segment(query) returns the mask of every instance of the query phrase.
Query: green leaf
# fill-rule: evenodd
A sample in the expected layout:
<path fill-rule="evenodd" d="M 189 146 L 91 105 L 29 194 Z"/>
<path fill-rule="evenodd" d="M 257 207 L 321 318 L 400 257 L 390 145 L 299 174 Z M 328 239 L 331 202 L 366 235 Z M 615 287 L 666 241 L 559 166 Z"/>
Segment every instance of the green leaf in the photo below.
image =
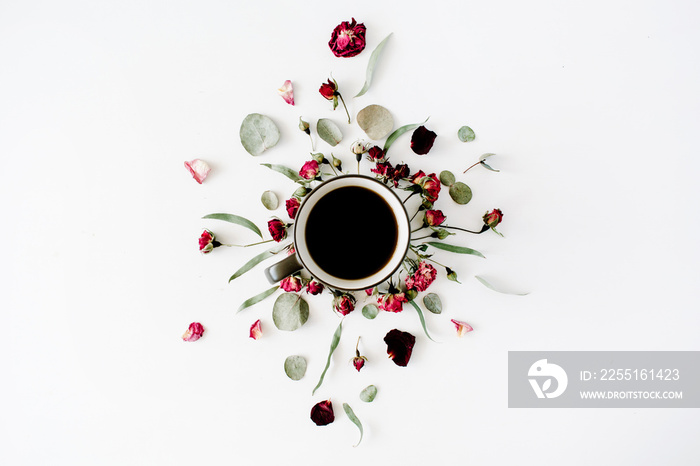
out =
<path fill-rule="evenodd" d="M 452 186 L 455 182 L 455 177 L 453 173 L 449 171 L 445 170 L 440 173 L 439 178 L 441 183 L 445 186 Z"/>
<path fill-rule="evenodd" d="M 297 182 L 301 182 L 305 181 L 297 172 L 287 167 L 281 165 L 271 164 L 261 164 L 261 165 L 271 169 L 280 173 L 284 175 L 293 181 Z"/>
<path fill-rule="evenodd" d="M 493 168 L 486 163 L 487 162 L 481 161 L 480 164 L 485 168 L 491 171 L 498 172 L 500 172 L 500 170 L 496 169 Z"/>
<path fill-rule="evenodd" d="M 452 199 L 458 204 L 463 205 L 469 203 L 472 197 L 472 192 L 468 185 L 461 182 L 457 182 L 449 187 L 449 194 Z"/>
<path fill-rule="evenodd" d="M 429 293 L 423 297 L 423 302 L 427 309 L 431 312 L 435 314 L 441 314 L 442 310 L 442 305 L 441 300 L 437 294 L 433 293 Z"/>
<path fill-rule="evenodd" d="M 242 145 L 248 153 L 254 156 L 260 155 L 266 150 L 276 145 L 280 138 L 280 134 L 279 130 L 273 121 L 269 117 L 257 113 L 253 113 L 246 116 L 241 125 L 239 133 Z"/>
<path fill-rule="evenodd" d="M 229 278 L 229 282 L 239 277 L 254 267 L 261 262 L 273 256 L 283 250 L 285 246 L 278 246 L 257 255 L 250 260 L 240 268 Z"/>
<path fill-rule="evenodd" d="M 363 87 L 355 97 L 359 97 L 365 94 L 370 87 L 375 67 L 379 57 L 385 45 L 389 38 L 393 33 L 390 33 L 387 37 L 380 42 L 374 50 L 371 55 L 367 66 L 366 75 L 366 79 Z"/>
<path fill-rule="evenodd" d="M 429 335 L 424 317 L 423 313 L 418 304 L 413 300 L 409 301 L 409 302 L 416 310 L 418 314 L 421 324 L 426 335 L 430 340 L 435 342 L 435 340 Z"/>
<path fill-rule="evenodd" d="M 347 403 L 343 403 L 343 407 L 345 412 L 348 417 L 358 428 L 360 432 L 360 438 L 357 444 L 353 447 L 357 447 L 360 443 L 363 437 L 363 429 L 362 425 L 360 421 L 355 414 L 352 409 Z"/>
<path fill-rule="evenodd" d="M 342 332 L 342 320 L 339 325 L 335 331 L 331 342 L 330 349 L 327 360 L 326 365 L 315 388 L 312 390 L 312 396 L 318 388 L 322 385 L 325 375 L 330 365 L 331 357 L 333 353 L 337 347 L 339 343 Z"/>
<path fill-rule="evenodd" d="M 479 161 L 481 162 L 492 156 L 497 155 L 494 153 L 485 153 L 480 156 Z"/>
<path fill-rule="evenodd" d="M 284 369 L 287 376 L 291 379 L 297 381 L 304 377 L 307 367 L 307 363 L 306 359 L 301 356 L 293 355 L 286 358 L 284 365 Z"/>
<path fill-rule="evenodd" d="M 467 254 L 474 255 L 479 257 L 486 258 L 479 252 L 470 248 L 453 245 L 437 242 L 426 242 L 425 244 L 429 245 L 435 248 L 451 252 L 462 254 Z"/>
<path fill-rule="evenodd" d="M 215 219 L 224 221 L 240 225 L 245 227 L 249 229 L 255 233 L 261 238 L 263 238 L 262 234 L 258 227 L 254 223 L 247 219 L 236 215 L 231 214 L 219 213 L 205 215 L 202 219 Z"/>
<path fill-rule="evenodd" d="M 359 111 L 356 118 L 358 126 L 363 130 L 370 139 L 375 140 L 379 140 L 383 138 L 392 131 L 394 124 L 394 120 L 391 114 L 386 108 L 379 105 L 374 104 L 366 107 Z"/>
<path fill-rule="evenodd" d="M 468 126 L 462 126 L 458 131 L 458 138 L 463 142 L 470 142 L 474 140 L 475 138 L 475 134 L 473 130 Z"/>
<path fill-rule="evenodd" d="M 491 284 L 480 276 L 475 276 L 476 279 L 481 283 L 488 288 L 492 290 L 500 293 L 512 295 L 523 296 L 530 294 L 528 293 L 524 293 L 510 292 L 499 289 L 498 289 Z"/>
<path fill-rule="evenodd" d="M 292 331 L 296 330 L 305 324 L 308 319 L 309 313 L 308 303 L 299 295 L 295 293 L 284 293 L 278 297 L 273 306 L 273 322 L 278 329 L 285 331 Z"/>
<path fill-rule="evenodd" d="M 265 299 L 274 293 L 280 287 L 277 285 L 255 296 L 248 299 L 241 304 L 236 312 L 240 312 L 245 309 Z"/>
<path fill-rule="evenodd" d="M 379 310 L 376 304 L 371 303 L 366 305 L 362 308 L 362 314 L 365 318 L 370 319 L 370 320 L 375 318 L 378 314 Z"/>
<path fill-rule="evenodd" d="M 335 146 L 342 141 L 343 135 L 340 129 L 332 120 L 323 118 L 318 120 L 317 125 L 317 132 L 320 138 L 332 146 Z"/>
<path fill-rule="evenodd" d="M 263 192 L 261 196 L 261 201 L 264 207 L 269 210 L 274 210 L 278 208 L 279 204 L 279 200 L 275 193 L 269 190 Z"/>
<path fill-rule="evenodd" d="M 377 388 L 373 385 L 369 385 L 361 391 L 360 396 L 359 396 L 362 401 L 367 402 L 372 402 L 375 398 L 377 394 Z"/>
<path fill-rule="evenodd" d="M 416 124 L 411 124 L 403 126 L 399 128 L 389 135 L 384 145 L 384 149 L 385 154 L 398 137 L 409 131 L 413 130 L 424 124 L 428 121 L 429 117 L 423 122 Z"/>

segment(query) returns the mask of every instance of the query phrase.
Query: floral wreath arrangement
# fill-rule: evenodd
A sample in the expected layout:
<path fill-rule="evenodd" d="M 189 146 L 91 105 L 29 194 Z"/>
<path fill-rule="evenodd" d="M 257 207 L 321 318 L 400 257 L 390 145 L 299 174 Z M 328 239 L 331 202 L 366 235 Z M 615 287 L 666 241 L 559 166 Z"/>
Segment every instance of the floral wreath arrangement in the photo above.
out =
<path fill-rule="evenodd" d="M 416 195 L 420 201 L 409 223 L 413 224 L 408 251 L 400 268 L 384 283 L 359 292 L 331 288 L 307 273 L 295 272 L 270 288 L 244 301 L 238 308 L 239 312 L 260 302 L 282 289 L 272 308 L 272 319 L 278 330 L 293 331 L 304 325 L 309 315 L 309 306 L 302 294 L 317 295 L 327 291 L 332 295 L 332 308 L 342 318 L 332 337 L 327 362 L 311 395 L 321 386 L 341 337 L 343 328 L 343 318 L 355 310 L 358 302 L 357 292 L 370 302 L 362 307 L 361 314 L 368 319 L 374 319 L 380 311 L 398 313 L 407 305 L 416 311 L 425 334 L 432 341 L 418 298 L 423 292 L 422 303 L 429 312 L 439 314 L 443 311 L 439 295 L 426 292 L 442 270 L 447 279 L 458 283 L 457 272 L 432 258 L 431 248 L 455 253 L 485 257 L 475 249 L 443 242 L 457 231 L 479 234 L 492 231 L 502 236 L 496 229 L 503 219 L 502 210 L 495 208 L 482 215 L 480 228 L 474 230 L 448 225 L 446 216 L 435 206 L 444 188 L 456 204 L 465 205 L 471 201 L 472 191 L 449 171 L 427 174 L 420 170 L 414 172 L 406 163 L 393 165 L 388 156 L 389 149 L 404 134 L 411 131 L 410 148 L 418 155 L 429 154 L 437 135 L 422 123 L 406 125 L 393 131 L 393 118 L 387 109 L 378 105 L 369 105 L 356 114 L 356 122 L 372 142 L 385 139 L 383 146 L 359 140 L 350 145 L 359 175 L 363 158 L 371 163 L 371 176 L 398 193 L 405 192 L 404 204 Z M 330 159 L 315 149 L 310 124 L 299 117 L 299 129 L 311 138 L 311 158 L 298 170 L 281 165 L 261 164 L 287 177 L 298 186 L 284 203 L 289 222 L 274 216 L 267 225 L 271 239 L 242 246 L 248 247 L 273 242 L 278 245 L 251 258 L 230 277 L 231 282 L 264 261 L 282 252 L 294 254 L 294 244 L 286 241 L 302 201 L 318 185 L 331 178 L 345 174 L 342 161 L 330 153 Z M 246 151 L 255 156 L 275 146 L 280 138 L 280 131 L 270 117 L 253 112 L 244 119 L 240 128 L 241 142 Z M 364 51 L 366 27 L 353 18 L 351 22 L 342 22 L 332 32 L 328 47 L 336 57 L 353 57 Z M 388 356 L 398 366 L 408 366 L 416 339 L 411 333 L 393 328 L 384 338 Z M 330 119 L 320 118 L 316 126 L 317 136 L 334 148 L 343 138 L 341 129 Z M 351 119 L 337 83 L 332 77 L 320 85 L 319 94 L 332 103 L 334 111 L 341 102 L 350 125 Z M 311 421 L 320 426 L 332 423 L 335 417 L 331 400 L 317 402 L 311 409 Z M 303 356 L 289 356 L 283 367 L 289 379 L 299 380 L 305 375 L 307 364 Z M 233 223 L 252 231 L 263 239 L 260 229 L 251 220 L 232 214 L 216 213 L 203 217 Z M 365 84 L 356 97 L 366 94 L 371 84 L 374 70 L 390 34 L 372 52 L 367 66 Z M 199 250 L 205 255 L 222 246 L 235 246 L 219 242 L 211 230 L 205 229 L 199 239 Z M 184 164 L 200 185 L 211 170 L 205 161 L 196 159 Z M 196 341 L 202 336 L 205 327 L 194 321 L 182 337 L 186 341 Z M 287 80 L 278 91 L 287 104 L 295 105 L 292 81 Z M 265 190 L 260 201 L 270 210 L 278 208 L 279 200 L 273 192 Z M 351 363 L 360 372 L 369 360 L 359 352 L 359 337 Z M 463 142 L 473 141 L 476 135 L 470 127 L 462 126 L 456 135 Z M 343 402 L 345 414 L 359 428 L 361 441 L 363 433 L 362 424 L 349 405 Z M 359 394 L 362 401 L 371 402 L 377 394 L 377 387 L 370 385 Z M 452 318 L 458 336 L 462 336 L 474 329 L 467 323 Z M 486 161 L 493 153 L 483 155 L 463 173 L 478 165 L 497 173 Z M 250 338 L 259 339 L 262 335 L 261 321 L 257 320 L 250 328 Z M 484 279 L 476 276 L 483 285 L 500 292 Z"/>

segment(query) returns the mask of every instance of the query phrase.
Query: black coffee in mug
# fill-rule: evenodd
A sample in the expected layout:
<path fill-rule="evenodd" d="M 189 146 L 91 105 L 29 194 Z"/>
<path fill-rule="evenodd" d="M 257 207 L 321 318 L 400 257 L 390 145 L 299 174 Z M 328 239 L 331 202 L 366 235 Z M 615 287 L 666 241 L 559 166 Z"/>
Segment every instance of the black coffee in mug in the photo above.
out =
<path fill-rule="evenodd" d="M 309 213 L 305 233 L 305 240 L 310 255 L 319 267 L 332 276 L 347 280 L 356 280 L 371 276 L 386 266 L 394 254 L 397 245 L 398 227 L 394 212 L 383 197 L 370 189 L 358 186 L 343 186 L 326 193 L 313 207 Z"/>

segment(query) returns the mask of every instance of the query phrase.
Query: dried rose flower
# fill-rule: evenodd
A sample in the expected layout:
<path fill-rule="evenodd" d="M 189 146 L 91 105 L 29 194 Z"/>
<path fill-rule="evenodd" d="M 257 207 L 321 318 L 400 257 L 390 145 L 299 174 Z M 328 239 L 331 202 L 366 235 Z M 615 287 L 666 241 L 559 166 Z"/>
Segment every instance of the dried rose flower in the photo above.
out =
<path fill-rule="evenodd" d="M 378 175 L 377 178 L 381 181 L 385 183 L 392 180 L 395 171 L 393 167 L 390 162 L 386 161 L 384 162 L 377 162 L 375 168 L 371 169 L 370 171 Z"/>
<path fill-rule="evenodd" d="M 415 336 L 409 333 L 393 329 L 386 334 L 384 340 L 387 345 L 387 353 L 396 365 L 401 366 L 407 366 L 411 356 L 413 347 L 415 343 Z"/>
<path fill-rule="evenodd" d="M 200 184 L 204 181 L 211 169 L 208 164 L 204 161 L 199 159 L 195 159 L 191 161 L 185 161 L 184 164 L 191 174 L 196 181 Z"/>
<path fill-rule="evenodd" d="M 276 217 L 268 221 L 268 229 L 273 239 L 277 242 L 284 240 L 287 236 L 287 225 L 282 221 Z"/>
<path fill-rule="evenodd" d="M 363 23 L 357 23 L 353 17 L 351 22 L 344 21 L 333 30 L 329 44 L 330 49 L 336 57 L 352 57 L 357 55 L 366 47 L 365 37 L 366 29 Z"/>
<path fill-rule="evenodd" d="M 432 147 L 437 135 L 435 132 L 429 130 L 424 126 L 420 126 L 413 132 L 411 140 L 411 147 L 414 152 L 419 155 L 424 155 L 428 153 Z"/>
<path fill-rule="evenodd" d="M 420 292 L 424 291 L 430 286 L 437 276 L 437 270 L 431 265 L 424 261 L 422 261 L 413 275 L 406 277 L 406 286 L 408 290 L 414 289 Z"/>
<path fill-rule="evenodd" d="M 354 296 L 346 293 L 335 295 L 333 301 L 333 306 L 335 310 L 344 316 L 348 314 L 354 310 L 356 300 L 355 300 Z"/>
<path fill-rule="evenodd" d="M 465 334 L 469 332 L 473 331 L 473 327 L 468 324 L 464 322 L 455 320 L 456 319 L 451 319 L 451 321 L 456 327 L 458 336 L 461 337 Z"/>
<path fill-rule="evenodd" d="M 351 121 L 350 116 L 339 89 L 337 82 L 333 78 L 329 78 L 327 82 L 322 84 L 319 89 L 319 92 L 325 99 L 333 102 L 333 110 L 337 109 L 339 98 L 341 102 L 342 102 L 348 118 L 348 123 L 352 122 Z"/>
<path fill-rule="evenodd" d="M 385 153 L 383 149 L 382 149 L 378 146 L 372 146 L 367 152 L 369 161 L 370 160 L 376 162 L 383 162 L 385 159 Z"/>
<path fill-rule="evenodd" d="M 258 320 L 251 326 L 250 331 L 250 338 L 257 340 L 262 336 L 261 322 L 262 321 Z"/>
<path fill-rule="evenodd" d="M 311 281 L 307 284 L 306 289 L 307 293 L 311 294 L 312 295 L 316 295 L 320 294 L 323 290 L 325 286 L 321 283 L 315 281 Z"/>
<path fill-rule="evenodd" d="M 298 210 L 300 203 L 299 199 L 295 197 L 293 197 L 285 201 L 285 203 L 286 211 L 291 219 L 294 219 Z"/>
<path fill-rule="evenodd" d="M 284 291 L 289 292 L 296 292 L 300 291 L 303 287 L 303 282 L 300 276 L 292 275 L 281 280 L 279 285 Z"/>
<path fill-rule="evenodd" d="M 359 344 L 360 338 L 359 336 L 357 341 L 356 348 L 356 356 L 351 359 L 351 362 L 357 371 L 359 372 L 368 360 L 366 357 L 361 355 L 359 351 Z"/>
<path fill-rule="evenodd" d="M 330 400 L 326 400 L 318 403 L 312 407 L 310 415 L 311 420 L 318 426 L 324 426 L 329 424 L 333 422 L 335 418 L 332 404 Z"/>
<path fill-rule="evenodd" d="M 200 323 L 196 322 L 192 322 L 189 326 L 187 331 L 182 335 L 182 339 L 187 342 L 192 342 L 196 341 L 201 338 L 204 332 L 204 327 Z"/>
<path fill-rule="evenodd" d="M 364 290 L 367 295 L 368 296 L 372 296 L 374 292 L 374 288 L 369 288 L 365 290 Z"/>
<path fill-rule="evenodd" d="M 199 249 L 201 253 L 206 254 L 211 252 L 215 248 L 222 244 L 216 241 L 214 233 L 209 230 L 205 229 L 201 235 L 199 239 Z"/>
<path fill-rule="evenodd" d="M 421 170 L 420 170 L 410 178 L 410 181 L 415 184 L 421 186 L 424 198 L 430 203 L 436 202 L 441 188 L 441 185 L 435 173 L 427 175 Z"/>
<path fill-rule="evenodd" d="M 278 92 L 283 99 L 284 99 L 286 103 L 295 106 L 294 97 L 293 86 L 291 80 L 286 80 L 281 88 L 278 89 Z"/>
<path fill-rule="evenodd" d="M 319 166 L 317 161 L 312 160 L 304 163 L 302 167 L 299 172 L 299 176 L 303 178 L 308 180 L 312 180 L 316 178 L 319 173 Z"/>
<path fill-rule="evenodd" d="M 425 214 L 424 220 L 424 224 L 428 226 L 438 226 L 442 224 L 446 219 L 446 217 L 441 210 L 428 210 Z"/>
<path fill-rule="evenodd" d="M 397 313 L 403 311 L 403 303 L 409 302 L 408 300 L 403 292 L 399 292 L 395 289 L 393 293 L 388 293 L 380 295 L 377 300 L 379 308 L 385 311 Z"/>
<path fill-rule="evenodd" d="M 398 182 L 409 177 L 410 175 L 410 169 L 407 164 L 399 164 L 394 167 L 394 172 L 392 175 L 392 180 L 395 187 L 398 187 Z"/>
<path fill-rule="evenodd" d="M 351 146 L 351 151 L 356 155 L 361 155 L 367 152 L 368 148 L 366 143 L 365 142 L 361 140 L 356 140 Z"/>
<path fill-rule="evenodd" d="M 483 217 L 484 223 L 493 229 L 502 222 L 503 214 L 500 209 L 494 209 L 490 212 L 487 212 Z"/>

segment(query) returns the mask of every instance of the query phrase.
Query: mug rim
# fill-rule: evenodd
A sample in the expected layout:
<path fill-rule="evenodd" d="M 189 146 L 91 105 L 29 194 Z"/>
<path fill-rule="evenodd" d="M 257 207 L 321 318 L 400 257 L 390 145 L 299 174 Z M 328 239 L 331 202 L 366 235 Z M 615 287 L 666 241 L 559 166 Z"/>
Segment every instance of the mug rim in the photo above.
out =
<path fill-rule="evenodd" d="M 392 188 L 374 178 L 365 175 L 357 174 L 345 174 L 336 176 L 323 182 L 314 188 L 310 193 L 305 196 L 300 205 L 295 216 L 295 221 L 293 242 L 295 247 L 295 253 L 300 263 L 312 276 L 316 280 L 331 288 L 347 291 L 360 291 L 374 287 L 382 283 L 392 276 L 400 267 L 409 250 L 411 234 L 410 219 L 402 201 Z M 398 242 L 391 257 L 395 257 L 396 253 L 400 252 L 401 260 L 392 268 L 390 272 L 384 273 L 382 279 L 360 286 L 356 286 L 348 287 L 335 285 L 327 281 L 316 276 L 311 268 L 307 264 L 301 254 L 298 245 L 298 241 L 300 234 L 300 230 L 297 226 L 297 221 L 299 214 L 310 201 L 310 199 L 315 199 L 320 187 L 349 178 L 356 178 L 372 182 L 381 187 L 376 191 L 378 195 L 384 198 L 383 192 L 389 192 L 395 199 L 401 208 L 399 212 L 391 204 L 388 199 L 384 199 L 389 205 L 397 222 L 397 227 L 400 233 L 402 217 L 405 217 L 405 224 L 407 231 L 405 246 L 402 251 Z M 362 279 L 356 280 L 351 280 L 334 277 L 339 280 L 352 281 L 358 282 Z M 330 278 L 334 276 L 324 271 Z M 371 275 L 363 278 L 371 278 Z M 403 216 L 399 213 L 403 212 Z M 313 261 L 311 257 L 308 258 Z"/>

